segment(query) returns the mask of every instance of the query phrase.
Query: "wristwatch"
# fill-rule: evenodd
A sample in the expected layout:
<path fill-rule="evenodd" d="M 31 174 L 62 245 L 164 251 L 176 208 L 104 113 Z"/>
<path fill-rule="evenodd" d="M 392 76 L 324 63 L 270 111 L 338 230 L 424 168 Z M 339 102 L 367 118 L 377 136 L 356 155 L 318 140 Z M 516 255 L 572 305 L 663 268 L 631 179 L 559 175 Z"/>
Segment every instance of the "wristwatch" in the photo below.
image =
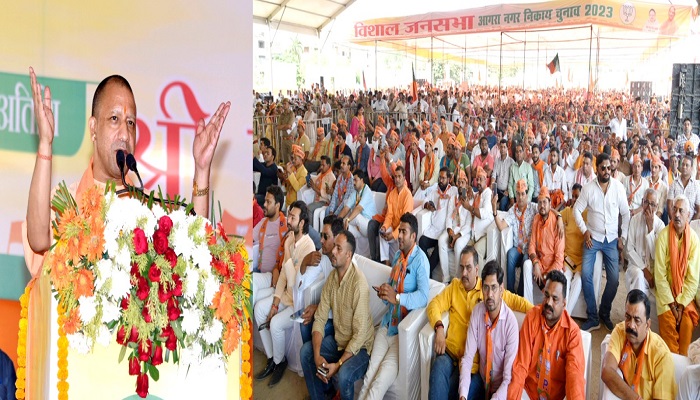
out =
<path fill-rule="evenodd" d="M 400 294 L 398 293 L 396 293 L 396 297 L 395 297 L 397 305 L 398 304 L 400 304 Z"/>

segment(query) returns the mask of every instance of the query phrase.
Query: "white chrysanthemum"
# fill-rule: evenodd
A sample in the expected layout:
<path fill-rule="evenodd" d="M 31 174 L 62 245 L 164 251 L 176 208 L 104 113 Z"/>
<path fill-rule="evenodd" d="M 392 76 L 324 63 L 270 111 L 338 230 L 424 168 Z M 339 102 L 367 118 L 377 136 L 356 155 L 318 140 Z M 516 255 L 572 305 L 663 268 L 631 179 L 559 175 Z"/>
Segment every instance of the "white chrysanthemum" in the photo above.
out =
<path fill-rule="evenodd" d="M 199 310 L 194 307 L 190 308 L 183 308 L 182 312 L 183 316 L 182 324 L 181 324 L 183 331 L 189 335 L 195 335 L 198 331 L 202 323 L 201 318 L 202 320 L 203 311 Z"/>
<path fill-rule="evenodd" d="M 192 254 L 194 250 L 194 243 L 190 238 L 188 234 L 187 228 L 183 228 L 182 226 L 177 227 L 179 228 L 174 228 L 174 232 L 171 233 L 171 237 L 173 238 L 172 243 L 173 248 L 176 254 L 182 255 L 187 260 Z"/>
<path fill-rule="evenodd" d="M 119 247 L 117 240 L 118 236 L 118 231 L 113 229 L 109 229 L 105 228 L 104 234 L 105 244 L 105 250 L 110 257 L 115 257 L 118 251 Z"/>
<path fill-rule="evenodd" d="M 113 300 L 118 301 L 122 298 L 126 296 L 129 292 L 131 288 L 130 276 L 130 272 L 126 271 L 122 269 L 116 269 L 112 272 L 111 281 L 111 286 L 110 290 L 109 295 Z"/>
<path fill-rule="evenodd" d="M 125 269 L 130 270 L 131 266 L 131 254 L 128 248 L 125 246 L 118 250 L 114 257 L 114 263 L 121 268 Z"/>
<path fill-rule="evenodd" d="M 97 335 L 96 342 L 102 346 L 105 347 L 109 346 L 111 342 L 112 336 L 111 332 L 109 330 L 105 325 L 101 325 L 98 330 Z"/>
<path fill-rule="evenodd" d="M 206 281 L 205 279 L 204 292 L 204 305 L 208 307 L 212 304 L 213 299 L 220 287 L 220 283 L 212 274 L 208 274 Z"/>
<path fill-rule="evenodd" d="M 84 355 L 89 353 L 91 351 L 93 344 L 93 340 L 81 333 L 77 333 L 75 334 L 67 334 L 66 337 L 68 339 L 70 347 L 75 350 L 79 353 Z"/>
<path fill-rule="evenodd" d="M 183 283 L 183 293 L 185 298 L 189 300 L 193 300 L 197 293 L 198 285 L 200 278 L 200 272 L 196 269 L 192 268 L 188 268 Z"/>
<path fill-rule="evenodd" d="M 199 341 L 195 341 L 191 346 L 185 347 L 181 349 L 180 354 L 180 367 L 183 368 L 183 367 L 187 369 L 190 365 L 200 365 L 202 357 L 202 347 Z"/>
<path fill-rule="evenodd" d="M 154 232 L 155 232 L 157 221 L 153 214 L 150 211 L 143 216 L 147 219 L 146 220 L 143 229 L 146 236 L 146 237 L 150 238 L 153 237 Z"/>
<path fill-rule="evenodd" d="M 98 270 L 97 276 L 95 282 L 95 290 L 100 291 L 104 285 L 107 280 L 111 277 L 112 272 L 113 264 L 111 260 L 100 259 L 96 264 L 97 272 Z"/>
<path fill-rule="evenodd" d="M 117 197 L 115 193 L 111 191 L 110 191 L 104 195 L 105 200 L 105 205 L 106 209 L 109 209 L 112 204 Z"/>
<path fill-rule="evenodd" d="M 214 318 L 211 323 L 205 329 L 202 335 L 203 340 L 208 344 L 212 345 L 216 343 L 221 340 L 223 329 L 223 325 L 220 320 Z"/>
<path fill-rule="evenodd" d="M 96 300 L 94 296 L 87 297 L 81 296 L 78 300 L 80 306 L 79 311 L 81 319 L 84 325 L 90 323 L 95 316 L 97 312 L 97 307 Z"/>
<path fill-rule="evenodd" d="M 115 321 L 119 319 L 121 315 L 121 310 L 117 303 L 109 301 L 103 298 L 102 309 L 102 318 L 101 322 L 108 324 L 113 321 Z"/>
<path fill-rule="evenodd" d="M 154 204 L 151 210 L 153 213 L 153 214 L 157 221 L 158 220 L 163 216 L 167 214 L 165 210 L 158 204 Z"/>
<path fill-rule="evenodd" d="M 188 225 L 186 221 L 187 217 L 186 213 L 182 209 L 178 209 L 169 215 L 173 223 L 173 226 L 179 226 L 186 229 L 185 230 L 186 232 Z"/>
<path fill-rule="evenodd" d="M 212 257 L 211 253 L 207 245 L 201 245 L 194 248 L 191 256 L 194 264 L 201 270 L 205 271 L 209 273 L 211 269 L 211 265 Z"/>

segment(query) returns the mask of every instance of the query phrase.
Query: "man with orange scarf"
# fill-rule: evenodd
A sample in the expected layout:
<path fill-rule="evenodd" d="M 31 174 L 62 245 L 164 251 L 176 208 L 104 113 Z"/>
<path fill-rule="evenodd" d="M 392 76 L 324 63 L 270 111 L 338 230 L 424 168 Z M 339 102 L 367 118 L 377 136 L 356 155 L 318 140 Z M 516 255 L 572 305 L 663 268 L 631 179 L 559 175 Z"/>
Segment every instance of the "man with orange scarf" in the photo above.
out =
<path fill-rule="evenodd" d="M 566 309 L 567 280 L 563 273 L 555 269 L 548 274 L 544 290 L 544 299 L 543 303 L 531 309 L 526 315 L 520 330 L 518 353 L 513 364 L 512 379 L 508 389 L 507 399 L 521 399 L 523 388 L 530 399 L 553 399 L 560 400 L 565 397 L 570 400 L 585 400 L 585 380 L 584 375 L 585 363 L 581 331 Z"/>
<path fill-rule="evenodd" d="M 673 207 L 670 213 L 670 224 L 659 233 L 656 245 L 656 254 L 654 262 L 654 280 L 656 287 L 656 301 L 660 334 L 672 352 L 677 354 L 686 355 L 690 344 L 694 327 L 698 325 L 698 313 L 695 301 L 695 296 L 698 290 L 698 280 L 700 272 L 700 250 L 698 237 L 689 225 L 690 203 L 684 195 L 679 195 L 672 201 Z"/>
<path fill-rule="evenodd" d="M 54 217 L 51 207 L 51 184 L 53 144 L 56 124 L 50 87 L 45 86 L 43 94 L 32 67 L 30 73 L 38 142 L 37 152 L 28 199 L 27 219 L 22 228 L 25 262 L 33 278 L 29 285 L 34 285 L 29 301 L 26 378 L 26 398 L 31 399 L 48 397 L 49 388 L 43 382 L 49 371 L 49 363 L 56 360 L 54 355 L 48 355 L 49 341 L 49 330 L 45 323 L 56 318 L 55 311 L 51 305 L 51 295 L 48 275 L 40 274 L 45 256 L 53 241 L 51 222 Z M 133 154 L 136 143 L 136 104 L 131 86 L 126 79 L 118 75 L 113 75 L 104 79 L 96 88 L 93 99 L 92 112 L 87 124 L 93 146 L 93 154 L 79 182 L 70 185 L 68 189 L 79 205 L 84 192 L 94 185 L 103 187 L 108 183 L 115 183 L 117 189 L 121 189 L 121 171 L 115 160 L 117 150 Z M 209 181 L 212 162 L 223 125 L 230 108 L 230 103 L 221 103 L 207 125 L 202 119 L 196 124 L 193 146 L 194 168 L 192 200 L 196 214 L 209 215 Z"/>
<path fill-rule="evenodd" d="M 316 131 L 316 141 L 314 147 L 309 151 L 309 155 L 304 164 L 307 171 L 314 172 L 318 171 L 320 165 L 320 161 L 322 156 L 332 157 L 332 154 L 328 154 L 328 150 L 333 148 L 330 144 L 330 139 L 325 137 L 324 131 L 323 127 L 318 127 Z"/>
<path fill-rule="evenodd" d="M 286 164 L 285 171 L 278 171 L 278 176 L 281 182 L 283 182 L 286 188 L 286 204 L 289 205 L 297 200 L 297 193 L 306 183 L 306 177 L 308 173 L 303 164 L 304 156 L 304 151 L 299 145 L 292 145 L 292 154 L 291 161 Z"/>
<path fill-rule="evenodd" d="M 438 159 L 436 149 L 434 148 L 432 136 L 429 134 L 424 136 L 425 146 L 426 150 L 421 162 L 418 187 L 414 188 L 414 199 L 423 200 L 425 199 L 428 193 L 428 189 L 437 182 L 439 175 Z"/>
<path fill-rule="evenodd" d="M 633 289 L 628 294 L 625 306 L 625 320 L 616 325 L 611 335 L 601 368 L 601 378 L 604 384 L 603 399 L 610 393 L 619 398 L 644 399 L 675 399 L 676 385 L 674 377 L 675 366 L 671 353 L 661 337 L 651 330 L 650 310 L 651 306 L 648 298 L 640 289 Z"/>
<path fill-rule="evenodd" d="M 408 145 L 405 158 L 406 180 L 409 189 L 413 194 L 420 186 L 421 179 L 420 170 L 422 161 L 425 156 L 424 152 L 420 150 L 417 140 L 412 132 L 406 135 L 408 139 L 407 140 Z"/>
<path fill-rule="evenodd" d="M 410 310 L 427 306 L 429 291 L 428 260 L 424 252 L 416 244 L 418 224 L 416 217 L 409 211 L 400 217 L 397 240 L 399 245 L 399 250 L 392 257 L 392 269 L 387 282 L 376 288 L 377 295 L 389 308 L 383 317 L 379 328 L 376 332 L 370 360 L 359 397 L 360 400 L 371 399 L 382 399 L 387 391 L 395 381 L 399 370 L 399 348 L 398 325 Z"/>

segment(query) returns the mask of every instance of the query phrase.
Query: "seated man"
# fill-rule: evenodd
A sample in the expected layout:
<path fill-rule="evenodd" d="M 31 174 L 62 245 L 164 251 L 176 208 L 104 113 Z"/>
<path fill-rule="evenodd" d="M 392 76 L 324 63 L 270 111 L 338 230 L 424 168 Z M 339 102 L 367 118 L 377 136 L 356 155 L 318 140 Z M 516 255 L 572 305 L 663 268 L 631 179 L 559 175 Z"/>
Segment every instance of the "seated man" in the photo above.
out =
<path fill-rule="evenodd" d="M 431 248 L 433 251 L 429 258 L 430 274 L 432 277 L 433 271 L 439 262 L 438 240 L 440 236 L 446 229 L 447 221 L 450 216 L 448 211 L 450 202 L 454 201 L 457 194 L 457 189 L 449 184 L 449 169 L 443 166 L 440 170 L 437 185 L 431 186 L 424 202 L 422 208 L 430 212 L 430 224 L 424 228 L 422 237 L 419 242 L 420 247 L 426 255 Z"/>
<path fill-rule="evenodd" d="M 513 366 L 511 383 L 508 388 L 507 399 L 521 399 L 523 388 L 530 399 L 538 399 L 542 398 L 560 400 L 565 397 L 570 400 L 585 400 L 585 363 L 581 332 L 575 321 L 571 318 L 566 310 L 566 276 L 556 269 L 548 274 L 544 292 L 544 302 L 528 312 L 520 330 L 518 352 Z"/>
<path fill-rule="evenodd" d="M 311 192 L 309 197 L 304 193 L 299 200 L 304 200 L 308 205 L 309 215 L 313 217 L 315 213 L 315 211 L 321 207 L 329 205 L 330 200 L 332 195 L 336 178 L 332 171 L 330 163 L 330 158 L 324 155 L 321 159 L 318 176 L 311 178 L 310 182 L 305 187 L 299 191 L 300 194 L 307 191 Z M 306 201 L 311 199 L 313 201 Z"/>
<path fill-rule="evenodd" d="M 437 155 L 437 146 L 434 146 L 432 136 L 429 134 L 425 136 L 425 145 L 426 149 L 425 154 L 421 161 L 420 172 L 419 180 L 420 178 L 419 186 L 414 189 L 414 199 L 423 200 L 425 199 L 431 187 L 433 187 L 437 182 L 439 178 L 439 171 L 441 168 L 437 165 L 439 161 Z"/>
<path fill-rule="evenodd" d="M 518 322 L 513 312 L 505 303 L 502 298 L 504 292 L 503 281 L 504 273 L 496 261 L 492 260 L 485 264 L 481 274 L 483 302 L 478 303 L 473 309 L 470 319 L 465 348 L 465 352 L 461 360 L 460 385 L 459 383 L 460 400 L 501 399 L 505 400 L 511 377 L 511 369 L 517 353 L 518 345 Z M 471 375 L 472 364 L 477 351 L 479 356 L 479 372 Z"/>
<path fill-rule="evenodd" d="M 494 215 L 492 201 L 493 195 L 492 190 L 488 185 L 488 173 L 483 168 L 479 167 L 475 169 L 476 179 L 476 184 L 477 190 L 476 195 L 468 186 L 466 191 L 469 202 L 464 206 L 471 215 L 471 235 L 468 243 L 476 248 L 482 260 L 486 258 L 486 230 L 494 219 Z"/>
<path fill-rule="evenodd" d="M 394 175 L 394 181 L 395 187 L 387 194 L 385 212 L 381 226 L 377 232 L 376 236 L 368 233 L 371 251 L 375 237 L 379 238 L 379 250 L 376 261 L 382 262 L 388 265 L 391 257 L 398 249 L 398 244 L 396 240 L 398 233 L 398 227 L 400 218 L 404 213 L 413 211 L 413 198 L 405 182 L 405 169 L 400 165 L 395 168 Z M 368 231 L 373 233 L 372 225 L 379 226 L 379 222 L 374 219 L 369 223 Z"/>
<path fill-rule="evenodd" d="M 645 192 L 642 204 L 642 211 L 630 219 L 628 238 L 625 244 L 625 257 L 629 263 L 625 276 L 627 290 L 639 289 L 649 298 L 654 293 L 649 290 L 654 288 L 654 280 L 653 275 L 654 267 L 655 247 L 658 234 L 666 227 L 658 216 L 657 209 L 660 204 L 655 189 L 649 188 Z"/>
<path fill-rule="evenodd" d="M 642 211 L 642 203 L 645 191 L 649 188 L 648 180 L 644 179 L 642 176 L 643 162 L 639 155 L 635 155 L 633 159 L 632 168 L 632 175 L 628 176 L 623 183 L 625 187 L 631 217 Z"/>
<path fill-rule="evenodd" d="M 698 325 L 698 312 L 694 301 L 698 288 L 698 278 L 700 271 L 700 251 L 697 234 L 689 227 L 690 211 L 690 203 L 685 195 L 679 195 L 673 201 L 673 207 L 670 213 L 671 224 L 659 232 L 656 244 L 654 270 L 654 282 L 656 286 L 656 301 L 660 334 L 668 346 L 671 352 L 686 356 L 692 336 L 694 327 Z"/>
<path fill-rule="evenodd" d="M 567 288 L 571 279 L 571 271 L 564 268 L 564 257 L 565 241 L 564 237 L 559 235 L 557 224 L 560 217 L 551 207 L 551 200 L 548 189 L 545 185 L 540 191 L 538 198 L 538 214 L 534 217 L 528 249 L 529 258 L 523 264 L 522 278 L 524 282 L 524 297 L 534 304 L 539 304 L 546 276 L 552 270 L 563 272 L 567 279 Z M 533 283 L 537 283 L 537 290 L 535 291 Z"/>
<path fill-rule="evenodd" d="M 365 182 L 365 178 L 366 174 L 360 169 L 356 169 L 353 173 L 353 178 L 354 194 L 349 197 L 345 205 L 346 213 L 343 211 L 339 216 L 343 221 L 345 228 L 351 232 L 355 237 L 358 245 L 361 240 L 368 241 L 368 225 L 372 218 L 377 212 L 373 194 L 369 187 Z"/>
<path fill-rule="evenodd" d="M 267 188 L 278 183 L 278 174 L 277 176 L 278 169 L 275 162 L 276 154 L 276 150 L 272 147 L 266 147 L 262 152 L 264 162 L 260 162 L 257 158 L 253 158 L 253 172 L 260 172 L 260 179 L 258 183 L 257 192 L 255 198 L 259 205 L 263 206 L 267 192 Z"/>
<path fill-rule="evenodd" d="M 549 164 L 544 166 L 544 185 L 549 189 L 552 200 L 552 209 L 559 210 L 563 208 L 565 204 L 565 200 L 568 195 L 566 176 L 563 168 L 559 167 L 559 152 L 557 148 L 551 148 L 549 154 Z"/>
<path fill-rule="evenodd" d="M 333 269 L 331 265 L 330 258 L 334 243 L 335 236 L 344 230 L 342 221 L 332 214 L 324 218 L 321 239 L 322 246 L 320 251 L 316 251 L 309 253 L 302 259 L 299 270 L 296 276 L 294 298 L 295 311 L 303 309 L 302 317 L 304 321 L 300 327 L 300 331 L 303 343 L 310 341 L 312 336 L 312 326 L 314 314 L 318 304 L 304 304 L 303 293 L 307 288 L 317 280 L 320 275 L 324 275 L 324 283 Z M 332 318 L 330 316 L 325 329 L 326 334 L 332 334 Z"/>
<path fill-rule="evenodd" d="M 309 217 L 306 204 L 301 201 L 296 201 L 290 205 L 288 215 L 288 224 L 289 232 L 284 244 L 284 259 L 279 278 L 276 285 L 274 295 L 258 300 L 254 310 L 254 314 L 258 327 L 268 322 L 268 328 L 260 331 L 261 340 L 268 359 L 266 367 L 255 376 L 256 380 L 261 380 L 272 374 L 273 375 L 268 384 L 269 388 L 276 385 L 282 378 L 287 366 L 285 354 L 286 346 L 285 334 L 287 329 L 291 327 L 293 322 L 290 318 L 294 311 L 293 294 L 294 286 L 301 262 L 305 256 L 315 250 L 314 243 L 308 234 L 309 230 Z"/>
<path fill-rule="evenodd" d="M 494 217 L 499 230 L 501 231 L 507 227 L 511 227 L 513 238 L 513 247 L 507 251 L 507 290 L 515 292 L 515 285 L 516 269 L 521 268 L 528 254 L 529 242 L 531 235 L 532 222 L 537 212 L 537 204 L 530 202 L 526 180 L 520 179 L 515 186 L 516 204 L 512 206 L 505 217 L 503 218 L 496 214 Z M 517 294 L 523 295 L 523 284 L 522 273 L 517 288 Z M 494 197 L 491 202 L 496 202 Z"/>
<path fill-rule="evenodd" d="M 361 170 L 365 173 L 367 173 L 368 163 L 370 155 L 370 148 L 367 142 L 364 125 L 359 125 L 358 136 L 358 143 L 354 159 L 356 162 L 357 168 Z"/>
<path fill-rule="evenodd" d="M 438 244 L 440 264 L 442 272 L 442 282 L 448 282 L 459 274 L 455 272 L 457 268 L 452 269 L 450 262 L 450 253 L 454 253 L 454 264 L 459 264 L 459 258 L 463 248 L 466 246 L 471 238 L 471 214 L 466 207 L 470 206 L 467 194 L 471 189 L 464 171 L 460 171 L 460 177 L 457 179 L 458 185 L 456 189 L 459 194 L 452 199 L 448 204 L 446 228 L 438 239 Z"/>
<path fill-rule="evenodd" d="M 335 376 L 342 400 L 354 400 L 354 383 L 365 375 L 374 339 L 374 332 L 369 307 L 369 288 L 365 276 L 352 260 L 355 248 L 354 236 L 346 230 L 336 236 L 330 262 L 334 269 L 329 276 L 323 288 L 320 302 L 314 316 L 312 340 L 301 347 L 300 356 L 306 385 L 312 400 L 320 400 L 333 397 L 334 390 L 330 383 Z M 334 335 L 324 336 L 324 329 L 330 311 L 333 312 Z"/>
<path fill-rule="evenodd" d="M 697 400 L 700 393 L 700 338 L 691 343 L 688 349 L 688 356 L 690 364 L 682 376 L 678 384 L 678 394 L 677 399 L 686 399 Z"/>
<path fill-rule="evenodd" d="M 328 150 L 333 148 L 333 147 L 329 140 L 325 138 L 324 128 L 319 126 L 316 130 L 316 141 L 314 147 L 310 151 L 307 159 L 304 164 L 305 168 L 310 172 L 317 172 L 320 166 L 321 156 L 332 157 L 332 152 Z"/>
<path fill-rule="evenodd" d="M 625 321 L 617 324 L 611 335 L 601 370 L 601 378 L 607 389 L 621 399 L 663 399 L 674 400 L 676 392 L 676 383 L 674 379 L 674 361 L 667 346 L 658 334 L 651 331 L 650 304 L 648 297 L 640 290 L 632 289 L 627 296 L 625 307 Z"/>
<path fill-rule="evenodd" d="M 398 231 L 399 250 L 394 256 L 392 262 L 392 268 L 388 282 L 374 288 L 378 296 L 389 308 L 383 317 L 380 327 L 376 333 L 370 361 L 358 399 L 382 399 L 387 391 L 395 381 L 399 370 L 399 350 L 398 325 L 410 310 L 426 306 L 429 293 L 428 260 L 425 254 L 416 244 L 417 229 L 418 225 L 416 217 L 410 212 L 401 216 Z"/>
<path fill-rule="evenodd" d="M 426 310 L 429 322 L 435 328 L 435 338 L 434 343 L 436 356 L 431 366 L 429 392 L 429 399 L 438 400 L 456 398 L 458 393 L 459 373 L 459 363 L 465 351 L 466 337 L 472 311 L 477 304 L 483 301 L 482 286 L 481 280 L 478 276 L 478 254 L 473 247 L 467 246 L 462 251 L 459 258 L 460 278 L 454 278 L 447 287 L 430 301 Z M 524 313 L 532 308 L 532 304 L 508 291 L 503 291 L 502 298 L 511 310 Z M 445 312 L 449 312 L 449 325 L 446 333 L 440 316 Z M 474 374 L 479 371 L 479 362 L 475 357 L 470 372 Z"/>
<path fill-rule="evenodd" d="M 291 161 L 286 164 L 285 171 L 278 170 L 278 176 L 281 182 L 283 182 L 286 188 L 286 204 L 288 206 L 297 201 L 297 193 L 306 183 L 307 170 L 303 166 L 304 153 L 300 146 L 296 145 L 292 145 L 291 148 L 292 152 L 291 157 Z"/>
<path fill-rule="evenodd" d="M 355 189 L 352 180 L 352 176 L 353 161 L 347 156 L 343 155 L 340 160 L 340 170 L 336 180 L 329 204 L 325 211 L 325 216 L 332 214 L 338 216 L 347 214 L 346 204 L 349 198 L 353 197 Z"/>
<path fill-rule="evenodd" d="M 288 231 L 286 217 L 280 210 L 284 202 L 284 195 L 280 187 L 275 185 L 268 187 L 264 205 L 265 217 L 254 227 L 253 234 L 254 244 L 258 244 L 258 260 L 257 269 L 252 272 L 252 302 L 253 308 L 258 300 L 270 296 L 274 291 L 279 275 L 279 267 L 283 262 L 284 249 L 283 245 L 285 236 Z"/>
<path fill-rule="evenodd" d="M 583 234 L 576 224 L 573 213 L 573 206 L 578 199 L 582 188 L 580 184 L 574 184 L 570 191 L 571 197 L 566 204 L 568 205 L 561 211 L 562 221 L 564 225 L 565 238 L 564 261 L 565 268 L 572 272 L 568 284 L 569 291 L 567 305 L 567 310 L 570 315 L 580 297 L 582 286 L 582 278 L 581 274 L 582 268 L 584 239 Z M 587 220 L 587 209 L 581 214 L 585 223 Z"/>
<path fill-rule="evenodd" d="M 498 210 L 503 211 L 507 211 L 509 202 L 508 187 L 510 168 L 514 161 L 508 154 L 508 140 L 502 138 L 498 145 L 499 153 L 499 157 L 495 159 L 494 170 L 492 174 L 492 181 L 495 181 L 497 184 L 496 188 L 498 197 Z"/>

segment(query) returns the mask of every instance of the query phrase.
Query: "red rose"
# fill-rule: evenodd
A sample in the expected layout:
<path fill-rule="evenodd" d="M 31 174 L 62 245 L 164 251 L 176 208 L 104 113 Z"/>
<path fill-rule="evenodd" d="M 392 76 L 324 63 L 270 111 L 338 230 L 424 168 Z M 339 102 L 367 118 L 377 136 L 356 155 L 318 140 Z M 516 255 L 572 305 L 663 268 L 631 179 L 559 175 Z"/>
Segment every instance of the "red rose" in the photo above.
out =
<path fill-rule="evenodd" d="M 162 352 L 163 354 L 162 346 L 158 345 L 156 347 L 155 345 L 155 350 L 151 360 L 151 365 L 156 366 L 162 364 L 163 360 Z"/>
<path fill-rule="evenodd" d="M 129 297 L 123 297 L 121 300 L 121 306 L 122 310 L 126 311 L 128 308 L 130 302 Z"/>
<path fill-rule="evenodd" d="M 146 398 L 148 395 L 148 389 L 149 381 L 148 376 L 145 372 L 137 377 L 136 392 L 141 398 Z"/>
<path fill-rule="evenodd" d="M 169 263 L 173 269 L 174 267 L 175 269 L 177 262 L 177 256 L 172 248 L 168 248 L 165 252 L 164 257 Z"/>
<path fill-rule="evenodd" d="M 138 331 L 136 327 L 132 327 L 131 332 L 129 337 L 128 342 L 132 342 L 136 343 L 138 340 Z"/>
<path fill-rule="evenodd" d="M 126 345 L 126 331 L 124 326 L 121 326 L 118 331 L 117 334 L 117 342 L 122 345 Z"/>
<path fill-rule="evenodd" d="M 242 263 L 241 265 L 236 264 L 233 275 L 233 279 L 236 284 L 240 284 L 242 281 L 245 275 L 245 267 Z"/>
<path fill-rule="evenodd" d="M 129 375 L 134 375 L 132 376 L 139 375 L 141 371 L 141 369 L 139 359 L 135 356 L 133 355 L 129 357 Z"/>
<path fill-rule="evenodd" d="M 170 233 L 172 228 L 173 224 L 172 220 L 166 214 L 159 219 L 158 224 L 158 230 L 162 231 L 165 235 L 165 236 L 169 236 Z"/>
<path fill-rule="evenodd" d="M 152 343 L 150 339 L 145 340 L 147 341 L 143 341 L 139 344 L 138 349 L 138 357 L 140 361 L 148 361 L 150 357 L 152 345 Z"/>
<path fill-rule="evenodd" d="M 179 275 L 177 274 L 173 274 L 172 277 L 173 280 L 175 285 L 173 289 L 171 291 L 171 295 L 174 296 L 182 296 L 182 281 Z"/>
<path fill-rule="evenodd" d="M 158 291 L 158 296 L 160 303 L 164 303 L 168 301 L 171 296 L 171 291 L 170 291 L 166 289 L 164 284 L 160 283 Z"/>
<path fill-rule="evenodd" d="M 173 297 L 172 296 L 168 302 L 167 311 L 169 320 L 172 321 L 177 320 L 180 316 L 181 311 L 179 307 L 178 301 Z"/>
<path fill-rule="evenodd" d="M 138 255 L 146 253 L 148 249 L 148 245 L 146 237 L 144 231 L 140 228 L 136 228 L 134 231 L 134 236 L 133 240 L 135 253 Z"/>
<path fill-rule="evenodd" d="M 148 296 L 150 289 L 150 288 L 147 281 L 143 277 L 139 277 L 138 279 L 137 296 L 140 300 L 145 301 Z"/>
<path fill-rule="evenodd" d="M 154 263 L 153 265 L 152 263 L 149 269 L 148 276 L 152 283 L 153 282 L 160 282 L 161 275 L 161 271 L 159 267 Z"/>
<path fill-rule="evenodd" d="M 152 318 L 149 312 L 149 307 L 148 303 L 145 303 L 143 308 L 142 311 L 142 315 L 144 319 L 145 322 L 150 323 L 152 322 Z"/>
<path fill-rule="evenodd" d="M 170 336 L 169 336 L 165 344 L 166 348 L 171 351 L 175 351 L 177 347 L 177 338 L 175 334 L 174 334 Z"/>
<path fill-rule="evenodd" d="M 154 233 L 153 240 L 153 245 L 155 250 L 157 254 L 163 255 L 168 248 L 169 245 L 167 235 L 165 235 L 163 231 L 158 230 Z"/>
<path fill-rule="evenodd" d="M 140 271 L 139 266 L 136 262 L 132 262 L 130 272 L 131 276 L 136 278 L 140 276 Z"/>

